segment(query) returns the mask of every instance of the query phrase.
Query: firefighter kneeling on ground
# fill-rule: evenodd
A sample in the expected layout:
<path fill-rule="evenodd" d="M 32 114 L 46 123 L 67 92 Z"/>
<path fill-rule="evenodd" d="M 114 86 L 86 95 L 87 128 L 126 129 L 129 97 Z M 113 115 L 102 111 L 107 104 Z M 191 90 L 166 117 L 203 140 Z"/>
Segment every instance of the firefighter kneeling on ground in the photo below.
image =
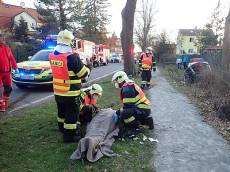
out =
<path fill-rule="evenodd" d="M 54 52 L 50 53 L 49 58 L 51 66 L 53 77 L 53 88 L 56 102 L 58 110 L 58 116 L 57 118 L 59 129 L 63 134 L 63 142 L 77 142 L 81 138 L 81 134 L 78 128 L 80 108 L 80 100 L 79 100 L 81 84 L 81 79 L 85 78 L 89 73 L 89 69 L 84 65 L 78 56 L 73 54 L 73 51 L 71 47 L 72 41 L 74 38 L 73 34 L 69 30 L 65 30 L 59 32 L 57 39 L 57 45 L 55 48 Z"/>
<path fill-rule="evenodd" d="M 154 65 L 155 61 L 153 56 L 152 49 L 151 47 L 148 47 L 144 53 L 143 52 L 139 60 L 139 69 L 142 73 L 141 74 L 142 81 L 141 88 L 144 89 L 145 87 L 149 88 L 151 84 L 150 82 L 152 77 L 151 71 Z"/>
<path fill-rule="evenodd" d="M 79 122 L 80 120 L 81 124 L 85 124 L 91 121 L 92 119 L 96 114 L 99 110 L 97 106 L 96 105 L 98 98 L 102 96 L 102 91 L 103 93 L 102 87 L 98 84 L 93 84 L 93 85 L 87 88 L 81 90 L 80 101 L 81 102 L 80 109 L 80 113 Z"/>
<path fill-rule="evenodd" d="M 1 33 L 0 36 L 0 91 L 1 93 L 1 88 L 3 85 L 4 89 L 3 93 L 4 94 L 0 95 L 0 112 L 5 112 L 9 106 L 9 103 L 10 95 L 12 91 L 12 85 L 11 72 L 11 68 L 12 68 L 18 73 L 17 65 L 14 57 L 13 54 L 8 46 L 5 45 L 5 38 Z"/>
<path fill-rule="evenodd" d="M 120 88 L 120 97 L 121 101 L 123 104 L 123 108 L 117 111 L 116 112 L 113 116 L 113 121 L 118 124 L 120 129 L 119 136 L 119 137 L 123 137 L 125 132 L 129 130 L 132 131 L 139 129 L 139 125 L 146 125 L 150 128 L 148 129 L 153 129 L 154 127 L 153 119 L 151 115 L 150 102 L 146 97 L 144 93 L 140 87 L 133 81 L 128 78 L 126 73 L 122 71 L 118 71 L 120 72 L 115 73 L 112 78 L 112 82 L 114 83 L 116 88 Z"/>

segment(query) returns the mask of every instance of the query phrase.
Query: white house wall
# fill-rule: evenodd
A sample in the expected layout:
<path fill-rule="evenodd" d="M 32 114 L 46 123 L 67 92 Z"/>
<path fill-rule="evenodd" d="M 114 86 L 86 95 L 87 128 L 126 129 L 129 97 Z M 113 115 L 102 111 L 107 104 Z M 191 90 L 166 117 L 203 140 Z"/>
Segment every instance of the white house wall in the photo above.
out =
<path fill-rule="evenodd" d="M 27 22 L 28 27 L 28 31 L 33 32 L 35 32 L 37 27 L 37 23 L 35 19 L 25 12 L 21 13 L 15 16 L 14 19 L 14 24 L 19 24 L 19 22 L 21 18 L 22 17 L 25 21 L 26 22 Z"/>

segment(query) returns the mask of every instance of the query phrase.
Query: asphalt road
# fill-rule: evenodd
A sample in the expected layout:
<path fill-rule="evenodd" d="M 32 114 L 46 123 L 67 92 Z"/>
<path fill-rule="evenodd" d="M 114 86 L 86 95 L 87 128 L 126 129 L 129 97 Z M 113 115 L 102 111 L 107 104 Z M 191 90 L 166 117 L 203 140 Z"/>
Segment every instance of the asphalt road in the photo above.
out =
<path fill-rule="evenodd" d="M 27 107 L 33 104 L 36 104 L 46 100 L 50 98 L 53 98 L 53 94 L 51 89 L 43 88 L 34 88 L 20 89 L 16 87 L 17 86 L 13 84 L 13 91 L 11 95 L 11 107 L 9 110 L 9 114 L 10 112 L 14 112 L 16 111 L 23 108 L 23 107 Z M 90 76 L 89 81 L 96 80 L 94 79 L 100 78 L 106 75 L 110 74 L 115 71 L 123 69 L 123 64 L 119 63 L 111 64 L 111 63 L 106 66 L 103 66 L 96 68 L 93 69 Z"/>

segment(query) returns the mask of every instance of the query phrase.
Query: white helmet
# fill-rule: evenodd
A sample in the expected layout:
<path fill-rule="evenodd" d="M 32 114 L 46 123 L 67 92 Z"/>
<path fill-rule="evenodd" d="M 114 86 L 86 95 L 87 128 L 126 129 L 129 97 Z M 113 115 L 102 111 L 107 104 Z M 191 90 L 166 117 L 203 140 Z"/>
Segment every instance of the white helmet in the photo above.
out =
<path fill-rule="evenodd" d="M 150 47 L 147 47 L 146 49 L 146 53 L 149 53 L 153 51 L 154 50 Z"/>
<path fill-rule="evenodd" d="M 89 93 L 92 95 L 95 94 L 99 94 L 97 95 L 102 96 L 103 89 L 102 88 L 99 84 L 93 84 L 90 89 Z"/>
<path fill-rule="evenodd" d="M 63 30 L 65 31 L 61 31 L 58 33 L 57 42 L 58 44 L 62 44 L 70 46 L 72 42 L 72 41 L 74 38 L 73 33 L 67 30 Z"/>
<path fill-rule="evenodd" d="M 112 78 L 112 82 L 116 83 L 115 84 L 115 87 L 118 88 L 119 88 L 119 84 L 125 81 L 128 81 L 129 79 L 127 75 L 124 71 L 119 71 L 115 73 Z"/>

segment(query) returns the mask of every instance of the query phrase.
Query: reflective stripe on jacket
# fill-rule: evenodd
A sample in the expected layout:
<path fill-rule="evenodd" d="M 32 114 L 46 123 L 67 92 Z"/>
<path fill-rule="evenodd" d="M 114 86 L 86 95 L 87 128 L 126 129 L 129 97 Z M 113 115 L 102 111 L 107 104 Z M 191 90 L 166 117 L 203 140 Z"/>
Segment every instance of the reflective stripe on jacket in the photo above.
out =
<path fill-rule="evenodd" d="M 81 91 L 80 98 L 81 103 L 80 107 L 80 111 L 84 106 L 91 105 L 96 105 L 97 102 L 95 98 L 94 100 L 91 96 L 87 95 L 88 94 L 83 91 Z"/>
<path fill-rule="evenodd" d="M 49 55 L 50 61 L 53 77 L 53 85 L 54 93 L 55 95 L 64 96 L 77 96 L 81 93 L 80 92 L 81 81 L 78 76 L 82 75 L 81 73 L 84 73 L 85 71 L 83 72 L 84 68 L 78 73 L 76 75 L 73 71 L 69 71 L 68 69 L 67 62 L 67 57 L 71 54 L 69 53 L 54 55 L 54 53 L 52 53 Z"/>
<path fill-rule="evenodd" d="M 131 105 L 135 107 L 137 107 L 143 109 L 150 109 L 150 102 L 146 97 L 144 93 L 140 87 L 134 83 L 132 82 L 127 82 L 129 83 L 125 83 L 122 87 L 120 95 L 122 103 L 124 104 L 124 109 L 126 104 L 130 105 L 129 106 Z M 130 96 L 127 95 L 129 94 L 123 95 L 121 94 L 125 93 L 123 91 L 124 89 L 129 90 L 130 88 L 130 92 L 132 92 L 133 88 L 134 88 L 134 89 L 136 93 L 136 94 L 131 93 Z"/>

